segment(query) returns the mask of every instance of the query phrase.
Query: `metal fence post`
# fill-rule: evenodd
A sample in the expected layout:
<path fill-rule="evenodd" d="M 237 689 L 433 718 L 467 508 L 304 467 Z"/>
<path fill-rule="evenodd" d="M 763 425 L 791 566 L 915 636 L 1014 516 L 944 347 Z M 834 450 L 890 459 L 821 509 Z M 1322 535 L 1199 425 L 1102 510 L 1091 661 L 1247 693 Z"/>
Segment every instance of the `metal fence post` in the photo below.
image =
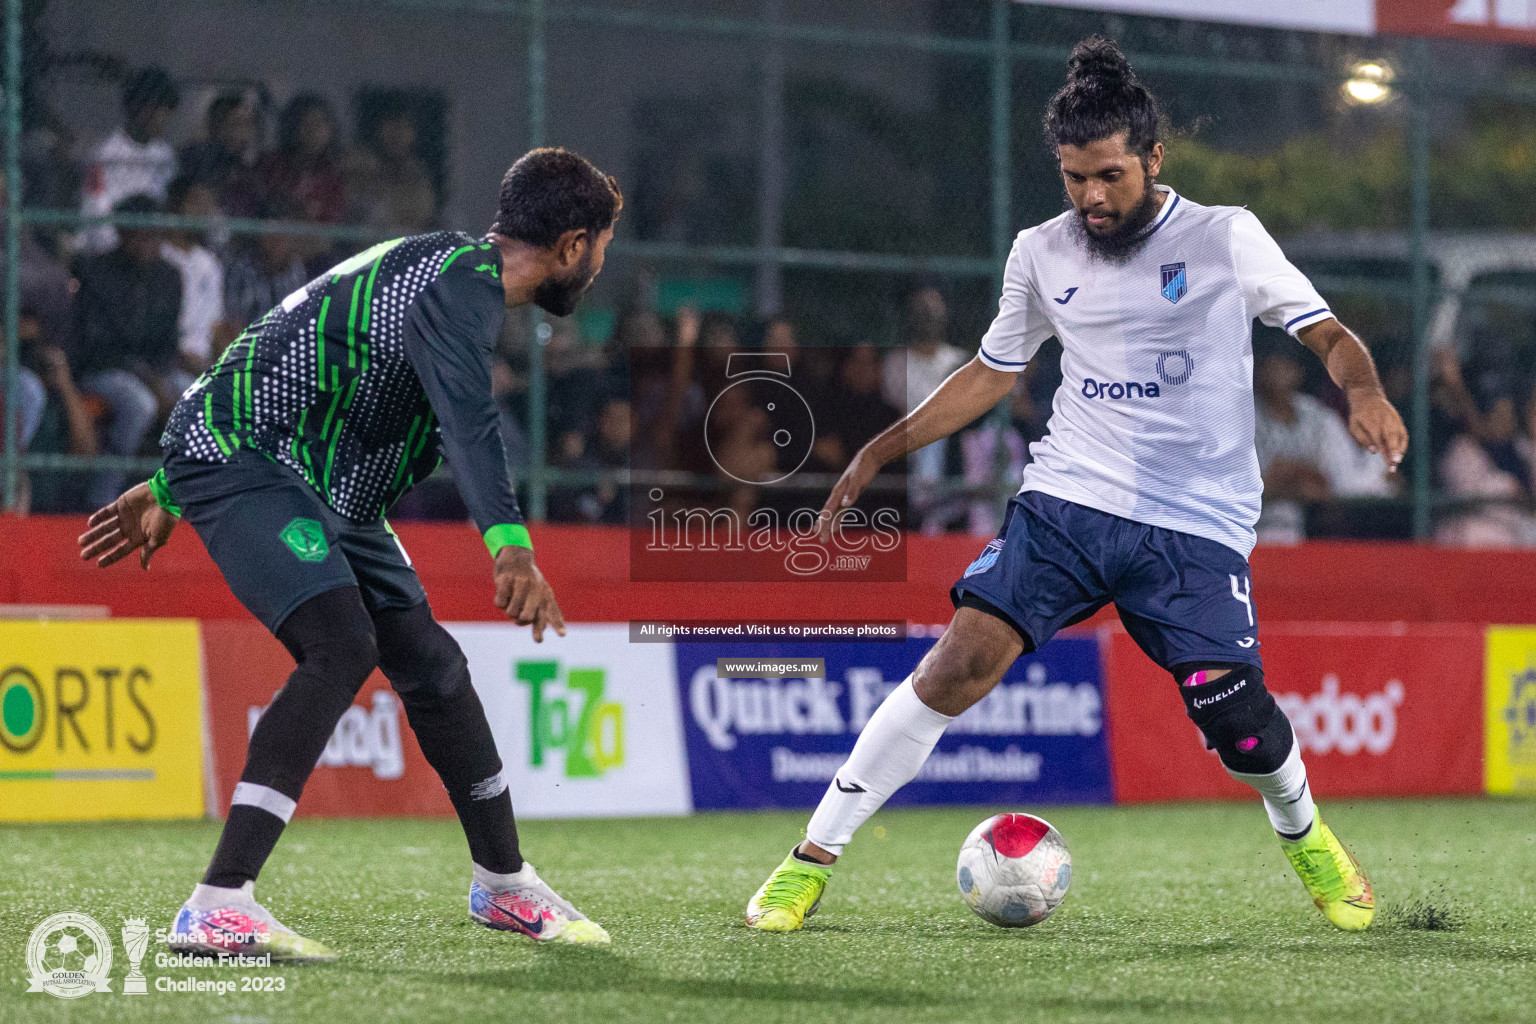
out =
<path fill-rule="evenodd" d="M 1011 182 L 1012 59 L 1010 48 L 1010 13 L 1013 0 L 992 0 L 990 67 L 991 87 L 990 148 L 991 194 L 991 256 L 995 266 L 993 275 L 994 289 L 1000 296 L 1006 262 L 1011 248 L 1012 223 L 1011 204 Z M 1004 499 L 1016 488 L 1009 472 L 1009 452 L 1005 439 L 1012 422 L 1007 398 L 989 413 L 995 439 L 993 474 L 997 494 Z"/>
<path fill-rule="evenodd" d="M 5 243 L 6 254 L 4 312 L 4 374 L 5 414 L 0 429 L 4 436 L 3 499 L 4 510 L 15 511 L 19 504 L 20 411 L 19 406 L 19 249 L 21 225 L 20 214 L 22 195 L 19 153 L 21 129 L 21 0 L 7 0 L 5 15 L 5 161 L 7 190 Z"/>
<path fill-rule="evenodd" d="M 529 343 L 529 385 L 528 422 L 529 458 L 526 514 L 530 520 L 543 521 L 547 513 L 547 374 L 544 349 L 551 330 L 538 306 L 530 305 L 528 315 Z M 529 148 L 542 147 L 546 141 L 546 45 L 547 13 L 545 0 L 529 0 L 528 67 Z"/>
<path fill-rule="evenodd" d="M 1433 471 L 1429 441 L 1430 410 L 1429 406 L 1430 356 L 1429 320 L 1432 295 L 1426 251 L 1429 208 L 1429 103 L 1427 46 L 1424 38 L 1415 38 L 1410 45 L 1410 72 L 1409 93 L 1411 126 L 1409 139 L 1411 179 L 1410 255 L 1412 272 L 1413 392 L 1411 423 L 1411 443 L 1413 450 L 1413 530 L 1416 541 L 1428 540 L 1433 529 L 1431 475 Z"/>
<path fill-rule="evenodd" d="M 782 310 L 783 268 L 780 262 L 768 254 L 782 246 L 782 221 L 786 186 L 784 161 L 785 81 L 786 75 L 784 41 L 775 35 L 765 41 L 761 55 L 761 79 L 759 89 L 760 133 L 758 149 L 758 246 L 765 254 L 755 274 L 756 312 L 761 319 L 778 314 Z M 784 0 L 761 0 L 762 16 L 766 24 L 778 26 L 784 19 Z"/>

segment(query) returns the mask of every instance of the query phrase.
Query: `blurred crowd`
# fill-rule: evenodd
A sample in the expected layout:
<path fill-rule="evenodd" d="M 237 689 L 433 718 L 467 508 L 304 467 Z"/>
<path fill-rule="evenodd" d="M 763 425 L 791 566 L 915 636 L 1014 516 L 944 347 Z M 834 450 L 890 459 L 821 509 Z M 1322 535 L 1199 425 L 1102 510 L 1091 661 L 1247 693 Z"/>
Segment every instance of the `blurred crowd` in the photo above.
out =
<path fill-rule="evenodd" d="M 272 117 L 250 89 L 216 93 L 206 104 L 197 138 L 170 139 L 167 131 L 182 100 L 178 83 L 160 69 L 144 67 L 123 81 L 119 126 L 71 161 L 33 145 L 24 161 L 28 204 L 75 208 L 85 215 L 166 213 L 211 218 L 207 231 L 95 225 L 74 232 L 31 225 L 21 235 L 20 440 L 24 450 L 78 455 L 153 456 L 160 425 L 177 397 L 248 324 L 357 245 L 307 233 L 234 233 L 216 226 L 227 217 L 363 227 L 404 234 L 437 228 L 442 199 L 423 149 L 418 112 L 406 96 L 382 98 L 351 144 L 330 101 L 313 93 L 295 96 Z M 662 311 L 643 296 L 619 311 L 605 344 L 583 342 L 574 319 L 548 323 L 544 434 L 551 475 L 548 518 L 563 522 L 619 524 L 630 520 L 625 468 L 688 483 L 669 492 L 677 502 L 710 497 L 744 515 L 759 507 L 815 507 L 860 445 L 919 403 L 970 356 L 975 339 L 952 337 L 945 292 L 921 283 L 904 296 L 896 345 L 816 346 L 816 328 L 783 315 L 760 321 L 683 305 Z M 1261 336 L 1255 346 L 1256 442 L 1265 485 L 1260 542 L 1293 543 L 1309 537 L 1404 537 L 1412 535 L 1403 474 L 1390 474 L 1350 437 L 1346 403 L 1293 340 Z M 1478 546 L 1536 546 L 1536 369 L 1507 358 L 1490 369 L 1442 348 L 1433 361 L 1430 447 L 1435 489 L 1447 500 L 1435 517 L 1440 543 Z M 888 486 L 905 490 L 912 525 L 924 532 L 994 533 L 1033 443 L 1043 437 L 1060 371 L 1053 341 L 1030 365 L 1003 406 L 962 432 L 888 468 Z M 774 416 L 753 405 L 762 388 L 726 389 L 732 356 L 749 352 L 776 358 L 816 419 L 809 452 L 781 442 Z M 527 477 L 533 405 L 525 337 L 513 317 L 493 371 L 511 474 Z M 121 469 L 88 474 L 30 473 L 33 509 L 76 512 L 108 502 L 127 480 Z M 450 479 L 440 476 L 415 489 L 396 512 L 399 517 L 458 518 L 465 514 Z M 1406 415 L 1412 386 L 1403 366 L 1384 371 L 1390 395 Z M 748 479 L 792 479 L 777 490 L 741 481 Z"/>
<path fill-rule="evenodd" d="M 21 238 L 20 439 L 23 449 L 79 455 L 134 456 L 154 453 L 159 427 L 177 397 L 247 325 L 342 255 L 347 247 L 315 234 L 245 234 L 96 224 L 75 232 L 28 225 Z M 106 137 L 67 154 L 60 131 L 36 131 L 24 159 L 25 197 L 30 204 L 77 208 L 82 215 L 157 214 L 359 225 L 398 234 L 435 228 L 441 199 L 419 152 L 417 114 L 405 96 L 384 98 L 371 109 L 368 129 L 352 146 L 344 142 L 337 110 L 320 95 L 299 94 L 282 107 L 269 134 L 261 101 L 251 89 L 217 93 L 207 104 L 199 137 L 174 141 L 167 131 L 182 100 L 179 84 L 162 69 L 146 67 L 127 75 L 121 86 L 121 121 Z M 96 506 L 113 498 L 126 480 L 121 470 L 102 470 L 86 481 L 55 475 L 29 495 L 33 507 L 60 512 Z"/>

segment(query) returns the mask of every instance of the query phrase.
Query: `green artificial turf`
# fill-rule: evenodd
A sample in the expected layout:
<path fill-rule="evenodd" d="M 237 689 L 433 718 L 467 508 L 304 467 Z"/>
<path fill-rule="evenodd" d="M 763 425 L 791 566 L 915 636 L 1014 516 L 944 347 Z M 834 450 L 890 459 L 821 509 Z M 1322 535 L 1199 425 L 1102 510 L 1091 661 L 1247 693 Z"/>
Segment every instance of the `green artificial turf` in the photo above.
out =
<path fill-rule="evenodd" d="M 987 808 L 886 812 L 866 827 L 835 873 L 821 911 L 802 934 L 758 934 L 741 925 L 743 904 L 800 832 L 805 814 L 701 815 L 690 818 L 525 823 L 523 846 L 544 877 L 613 933 L 609 949 L 543 947 L 466 921 L 467 855 L 455 822 L 417 820 L 295 821 L 263 876 L 256 894 L 287 924 L 340 950 L 336 965 L 274 966 L 287 985 L 283 993 L 177 994 L 153 991 L 157 975 L 240 978 L 237 969 L 157 969 L 148 955 L 149 996 L 118 995 L 126 965 L 117 933 L 125 916 L 148 916 L 151 927 L 166 926 L 205 864 L 217 836 L 216 823 L 0 827 L 0 1020 L 266 1022 L 483 1021 L 870 1021 L 1157 1021 L 1264 1022 L 1531 1021 L 1536 1018 L 1536 805 L 1475 800 L 1332 803 L 1324 811 L 1372 875 L 1384 912 L 1364 936 L 1335 933 L 1302 895 L 1257 804 L 1048 809 L 1074 854 L 1073 888 L 1061 910 L 1043 925 L 1020 931 L 999 930 L 975 918 L 958 897 L 953 873 L 959 843 Z M 43 916 L 73 909 L 95 916 L 115 938 L 114 992 L 65 1001 L 25 992 L 23 950 L 29 931 Z"/>

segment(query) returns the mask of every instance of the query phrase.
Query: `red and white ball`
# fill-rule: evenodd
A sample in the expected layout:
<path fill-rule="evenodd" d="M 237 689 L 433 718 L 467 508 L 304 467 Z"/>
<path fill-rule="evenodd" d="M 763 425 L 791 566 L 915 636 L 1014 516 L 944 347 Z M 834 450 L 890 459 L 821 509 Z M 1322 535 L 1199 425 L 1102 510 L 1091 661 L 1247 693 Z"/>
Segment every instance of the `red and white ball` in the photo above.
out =
<path fill-rule="evenodd" d="M 1071 881 L 1071 857 L 1062 835 L 1044 819 L 1028 814 L 1009 813 L 996 815 L 981 822 L 962 844 L 957 867 L 957 880 L 962 896 L 977 915 L 995 925 L 1007 928 L 1027 927 L 1043 921 L 1062 903 Z"/>

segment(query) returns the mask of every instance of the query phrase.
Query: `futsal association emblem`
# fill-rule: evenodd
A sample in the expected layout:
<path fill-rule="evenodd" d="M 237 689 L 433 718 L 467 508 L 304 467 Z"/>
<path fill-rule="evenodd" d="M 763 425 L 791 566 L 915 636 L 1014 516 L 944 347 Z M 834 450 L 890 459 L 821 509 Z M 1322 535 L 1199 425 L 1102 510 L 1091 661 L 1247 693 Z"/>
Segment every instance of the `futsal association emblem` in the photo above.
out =
<path fill-rule="evenodd" d="M 46 992 L 62 999 L 72 999 L 98 992 L 111 992 L 109 978 L 113 957 L 113 950 L 109 935 L 101 925 L 88 915 L 70 912 L 55 914 L 42 921 L 32 932 L 26 947 L 25 958 L 30 975 L 28 992 Z"/>
<path fill-rule="evenodd" d="M 1187 293 L 1187 276 L 1185 263 L 1180 262 L 1161 266 L 1161 273 L 1162 288 L 1161 293 L 1169 302 L 1176 303 Z"/>

